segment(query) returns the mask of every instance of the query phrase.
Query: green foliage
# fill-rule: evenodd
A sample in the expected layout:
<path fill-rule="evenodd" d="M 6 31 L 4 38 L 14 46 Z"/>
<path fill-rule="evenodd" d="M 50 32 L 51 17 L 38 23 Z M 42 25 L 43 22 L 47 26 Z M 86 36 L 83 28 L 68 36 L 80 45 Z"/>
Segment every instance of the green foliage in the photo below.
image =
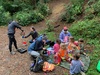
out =
<path fill-rule="evenodd" d="M 31 23 L 36 23 L 44 19 L 44 16 L 40 13 L 37 11 L 30 11 L 26 12 L 20 11 L 22 12 L 19 12 L 14 15 L 14 19 L 18 20 L 19 23 L 23 26 L 25 26 Z"/>
<path fill-rule="evenodd" d="M 84 17 L 86 19 L 90 19 L 90 20 L 94 18 L 96 16 L 93 14 L 89 14 Z"/>
<path fill-rule="evenodd" d="M 46 23 L 47 27 L 47 31 L 50 32 L 54 30 L 53 23 L 53 21 L 51 20 L 47 20 Z"/>
<path fill-rule="evenodd" d="M 99 55 L 100 51 L 99 48 L 100 50 L 100 44 L 99 46 L 100 41 L 97 41 L 99 40 L 95 38 L 95 39 L 90 40 L 92 39 L 88 39 L 87 43 L 88 42 L 93 42 L 95 46 L 95 49 L 94 49 L 92 54 L 90 54 L 91 61 L 89 69 L 86 75 L 99 75 L 99 72 L 97 72 L 96 68 L 98 61 L 99 60 L 100 60 L 99 56 L 100 58 L 100 53 Z"/>
<path fill-rule="evenodd" d="M 9 12 L 5 12 L 4 8 L 1 6 L 0 7 L 0 26 L 3 25 L 7 24 L 11 19 L 10 13 Z"/>
<path fill-rule="evenodd" d="M 55 33 L 54 32 L 50 32 L 43 30 L 38 33 L 40 34 L 46 34 L 49 40 L 55 41 L 56 37 L 55 38 Z"/>
<path fill-rule="evenodd" d="M 39 2 L 37 6 L 38 11 L 43 15 L 48 16 L 48 15 L 50 11 L 50 10 L 47 4 L 46 4 Z"/>
<path fill-rule="evenodd" d="M 19 21 L 19 22 L 22 26 L 29 25 L 31 23 L 36 23 L 41 21 L 45 18 L 44 17 L 49 15 L 50 10 L 47 4 L 43 3 L 42 4 L 40 0 L 13 0 L 15 1 L 9 0 L 11 1 L 6 0 L 2 0 L 0 4 L 2 5 L 2 7 L 3 11 L 0 11 L 0 13 L 4 13 L 0 15 L 1 16 L 0 23 L 1 24 L 3 25 L 6 24 L 11 17 L 14 19 Z"/>
<path fill-rule="evenodd" d="M 44 3 L 47 3 L 51 0 L 44 0 Z"/>
<path fill-rule="evenodd" d="M 72 35 L 78 38 L 78 37 L 85 38 L 89 38 L 93 39 L 98 38 L 100 37 L 100 31 L 99 33 L 100 29 L 100 22 L 97 20 L 85 20 L 83 21 L 79 21 L 71 26 L 70 29 L 70 30 L 72 33 Z"/>
<path fill-rule="evenodd" d="M 71 4 L 67 6 L 66 7 L 66 11 L 62 16 L 62 21 L 66 21 L 67 23 L 71 23 L 75 21 L 76 18 L 77 20 L 77 16 L 81 14 L 82 14 L 82 5 L 84 1 L 85 0 L 71 0 L 72 4 Z"/>
<path fill-rule="evenodd" d="M 98 1 L 97 2 L 93 4 L 94 11 L 98 13 L 100 12 L 100 0 Z"/>
<path fill-rule="evenodd" d="M 86 6 L 85 7 L 85 12 L 84 10 L 85 16 L 86 19 L 91 19 L 95 17 L 99 17 L 98 16 L 100 13 L 100 0 L 89 0 Z"/>

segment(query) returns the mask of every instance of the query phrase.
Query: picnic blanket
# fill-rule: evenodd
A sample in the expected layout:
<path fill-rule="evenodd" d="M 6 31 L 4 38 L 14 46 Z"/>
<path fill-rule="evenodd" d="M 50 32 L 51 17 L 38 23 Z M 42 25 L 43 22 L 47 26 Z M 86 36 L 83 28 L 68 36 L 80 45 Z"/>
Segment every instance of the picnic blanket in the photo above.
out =
<path fill-rule="evenodd" d="M 80 58 L 84 65 L 84 70 L 87 71 L 89 67 L 90 63 L 90 59 L 89 56 L 81 55 L 81 57 Z M 58 65 L 67 69 L 70 69 L 70 63 L 66 62 L 67 61 L 62 61 L 60 65 Z M 54 62 L 53 55 L 50 55 L 49 58 L 48 62 L 53 63 L 54 63 L 53 60 Z"/>

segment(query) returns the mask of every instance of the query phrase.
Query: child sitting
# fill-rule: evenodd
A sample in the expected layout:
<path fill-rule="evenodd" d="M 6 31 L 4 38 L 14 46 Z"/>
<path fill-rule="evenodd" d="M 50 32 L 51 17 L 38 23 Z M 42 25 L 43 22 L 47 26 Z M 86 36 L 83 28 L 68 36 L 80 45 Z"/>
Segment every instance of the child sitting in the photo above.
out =
<path fill-rule="evenodd" d="M 65 60 L 69 62 L 70 62 L 67 50 L 66 45 L 65 43 L 61 43 L 60 45 L 60 49 L 59 50 L 56 54 L 54 60 L 55 58 L 55 63 L 60 64 L 61 62 L 61 60 Z M 57 61 L 57 62 L 56 63 L 56 61 Z"/>
<path fill-rule="evenodd" d="M 54 51 L 54 55 L 55 54 L 59 51 L 60 47 L 61 40 L 59 39 L 57 39 L 56 42 L 53 47 Z"/>
<path fill-rule="evenodd" d="M 80 50 L 79 42 L 77 41 L 74 42 L 74 43 L 76 46 L 76 50 Z"/>
<path fill-rule="evenodd" d="M 54 54 L 54 52 L 53 45 L 54 47 L 54 42 L 51 41 L 48 48 L 47 49 L 48 55 Z"/>
<path fill-rule="evenodd" d="M 81 37 L 78 41 L 79 42 L 80 50 L 84 51 L 84 41 Z"/>
<path fill-rule="evenodd" d="M 81 38 L 78 40 L 80 49 L 80 53 L 86 55 L 84 47 L 84 40 Z"/>
<path fill-rule="evenodd" d="M 80 58 L 80 54 L 79 53 L 75 53 L 77 54 L 74 54 L 73 59 L 71 62 L 70 69 L 70 74 L 73 75 L 81 75 L 81 71 L 83 71 L 83 67 L 84 65 L 80 59 L 78 58 Z"/>
<path fill-rule="evenodd" d="M 70 36 L 72 37 L 69 37 L 69 43 L 67 48 L 68 52 L 68 53 L 72 53 L 75 49 L 76 51 L 76 45 L 74 43 L 74 37 Z"/>

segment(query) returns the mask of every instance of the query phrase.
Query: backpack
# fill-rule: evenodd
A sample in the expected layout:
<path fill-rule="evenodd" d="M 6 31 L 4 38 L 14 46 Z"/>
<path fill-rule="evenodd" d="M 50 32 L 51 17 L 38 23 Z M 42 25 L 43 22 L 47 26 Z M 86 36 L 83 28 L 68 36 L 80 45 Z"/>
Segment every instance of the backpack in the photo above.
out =
<path fill-rule="evenodd" d="M 99 73 L 100 71 L 100 60 L 99 60 L 96 68 Z"/>
<path fill-rule="evenodd" d="M 42 71 L 44 60 L 43 62 L 42 56 L 41 58 L 40 56 L 35 59 L 37 60 L 33 60 L 35 61 L 31 64 L 30 71 L 35 72 L 41 72 Z"/>
<path fill-rule="evenodd" d="M 44 62 L 43 69 L 44 72 L 49 72 L 54 70 L 55 66 L 54 64 L 51 64 L 47 62 Z"/>

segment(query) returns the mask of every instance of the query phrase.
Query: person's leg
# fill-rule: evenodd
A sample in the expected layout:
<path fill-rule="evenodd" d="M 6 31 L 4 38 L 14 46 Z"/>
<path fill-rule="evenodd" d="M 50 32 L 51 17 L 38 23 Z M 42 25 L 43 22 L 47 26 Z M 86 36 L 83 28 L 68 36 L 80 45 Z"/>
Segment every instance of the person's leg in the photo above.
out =
<path fill-rule="evenodd" d="M 41 54 L 36 51 L 31 51 L 30 55 L 37 57 L 40 56 L 40 55 Z"/>
<path fill-rule="evenodd" d="M 12 49 L 12 41 L 13 43 L 12 38 L 11 36 L 7 36 L 9 37 L 9 50 L 11 53 Z"/>
<path fill-rule="evenodd" d="M 12 35 L 7 36 L 9 37 L 9 48 L 10 54 L 14 54 L 16 53 L 12 51 L 12 49 L 13 37 Z"/>
<path fill-rule="evenodd" d="M 18 49 L 16 40 L 14 36 L 13 35 L 13 39 L 14 45 L 17 51 L 17 49 Z"/>

